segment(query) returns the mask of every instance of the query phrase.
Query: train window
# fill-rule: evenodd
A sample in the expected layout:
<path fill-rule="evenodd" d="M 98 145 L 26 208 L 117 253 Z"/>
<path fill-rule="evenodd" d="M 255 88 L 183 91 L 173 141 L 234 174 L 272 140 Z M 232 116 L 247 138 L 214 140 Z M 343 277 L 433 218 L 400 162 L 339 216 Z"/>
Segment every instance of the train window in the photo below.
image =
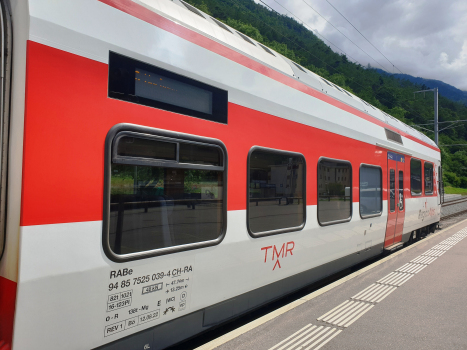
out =
<path fill-rule="evenodd" d="M 115 53 L 109 52 L 109 76 L 108 93 L 109 97 L 140 104 L 221 123 L 227 123 L 227 110 L 228 98 L 227 91 L 222 90 L 195 80 Z"/>
<path fill-rule="evenodd" d="M 112 259 L 118 261 L 163 254 L 217 244 L 223 238 L 226 222 L 226 192 L 225 149 L 221 142 L 183 135 L 181 139 L 179 134 L 122 124 L 111 130 L 112 136 L 106 146 L 110 151 L 106 164 L 107 211 L 104 232 L 107 239 L 103 242 Z"/>
<path fill-rule="evenodd" d="M 399 196 L 398 200 L 399 205 L 399 209 L 401 212 L 404 208 L 404 178 L 403 171 L 399 171 L 399 189 L 398 187 Z"/>
<path fill-rule="evenodd" d="M 258 43 L 260 46 L 261 47 L 268 53 L 274 56 L 275 56 L 273 52 L 267 47 L 259 43 Z"/>
<path fill-rule="evenodd" d="M 247 42 L 253 45 L 255 45 L 251 39 L 247 36 L 237 31 L 237 34 L 241 37 Z"/>
<path fill-rule="evenodd" d="M 425 194 L 433 194 L 433 164 L 431 163 L 425 162 L 424 165 L 424 176 L 425 186 L 424 190 Z"/>
<path fill-rule="evenodd" d="M 380 167 L 365 165 L 360 166 L 360 216 L 363 218 L 377 216 L 382 214 L 382 171 Z"/>
<path fill-rule="evenodd" d="M 182 3 L 187 9 L 201 17 L 204 18 L 204 17 L 198 9 L 190 5 L 183 1 L 181 1 Z"/>
<path fill-rule="evenodd" d="M 394 212 L 395 210 L 395 171 L 394 169 L 390 169 L 390 181 L 389 179 L 390 184 L 389 188 L 390 202 L 390 212 Z"/>
<path fill-rule="evenodd" d="M 411 159 L 410 164 L 410 171 L 411 187 L 411 191 L 412 195 L 421 195 L 422 191 L 422 185 L 421 181 L 422 177 L 422 172 L 421 161 L 417 159 Z"/>
<path fill-rule="evenodd" d="M 352 216 L 352 171 L 351 164 L 346 161 L 335 160 L 323 158 L 318 162 L 318 221 L 320 225 L 326 225 L 349 221 Z"/>
<path fill-rule="evenodd" d="M 292 61 L 291 61 L 298 69 L 305 73 L 307 72 L 303 69 L 303 67 L 302 67 L 298 64 Z"/>
<path fill-rule="evenodd" d="M 306 218 L 305 179 L 305 159 L 301 154 L 255 147 L 250 152 L 248 160 L 248 199 L 247 204 L 248 218 L 247 223 L 250 234 L 255 237 L 300 230 L 304 227 Z"/>

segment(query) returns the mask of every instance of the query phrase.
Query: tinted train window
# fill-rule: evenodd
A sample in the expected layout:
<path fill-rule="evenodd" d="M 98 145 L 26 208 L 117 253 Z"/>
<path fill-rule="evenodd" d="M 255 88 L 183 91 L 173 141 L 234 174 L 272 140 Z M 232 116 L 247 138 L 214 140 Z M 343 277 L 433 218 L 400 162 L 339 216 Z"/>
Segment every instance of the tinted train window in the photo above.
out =
<path fill-rule="evenodd" d="M 324 159 L 321 159 L 318 164 L 318 220 L 321 225 L 337 223 L 346 221 L 350 221 L 352 214 L 352 169 L 349 162 Z"/>
<path fill-rule="evenodd" d="M 422 192 L 422 181 L 421 183 L 422 176 L 422 172 L 421 161 L 417 159 L 411 159 L 410 166 L 410 171 L 411 189 L 411 193 L 414 195 L 420 195 Z"/>
<path fill-rule="evenodd" d="M 109 57 L 109 78 L 108 91 L 109 97 L 188 115 L 221 123 L 227 123 L 227 112 L 228 96 L 227 91 L 205 84 L 201 82 L 134 59 L 110 52 Z"/>
<path fill-rule="evenodd" d="M 191 142 L 187 140 L 170 139 L 149 135 L 144 135 L 128 132 L 121 132 L 114 138 L 110 168 L 108 232 L 108 242 L 110 250 L 115 254 L 120 255 L 152 251 L 156 254 L 164 252 L 169 248 L 187 249 L 202 242 L 215 243 L 223 234 L 225 227 L 225 214 L 226 206 L 224 202 L 225 188 L 224 150 L 217 145 Z"/>
<path fill-rule="evenodd" d="M 360 169 L 360 214 L 362 218 L 379 215 L 381 215 L 382 211 L 382 172 L 381 168 L 377 167 L 369 166 L 362 166 Z"/>
<path fill-rule="evenodd" d="M 251 235 L 258 236 L 297 230 L 303 228 L 306 213 L 305 192 L 305 159 L 301 154 L 259 148 L 255 148 L 250 152 L 248 174 L 248 228 Z"/>
<path fill-rule="evenodd" d="M 433 192 L 433 165 L 434 164 L 425 162 L 424 165 L 424 169 L 425 189 L 425 194 L 432 194 Z"/>
<path fill-rule="evenodd" d="M 390 205 L 390 212 L 394 212 L 395 210 L 395 171 L 394 169 L 390 169 L 389 187 Z"/>
<path fill-rule="evenodd" d="M 399 189 L 398 187 L 399 196 L 398 201 L 399 199 L 399 209 L 400 211 L 404 210 L 404 178 L 403 171 L 399 171 Z"/>

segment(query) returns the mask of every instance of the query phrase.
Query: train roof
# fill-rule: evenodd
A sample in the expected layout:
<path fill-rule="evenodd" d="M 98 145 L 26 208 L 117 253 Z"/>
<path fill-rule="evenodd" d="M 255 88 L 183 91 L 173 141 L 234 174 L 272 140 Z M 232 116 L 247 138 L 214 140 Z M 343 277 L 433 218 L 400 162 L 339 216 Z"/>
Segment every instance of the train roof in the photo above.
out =
<path fill-rule="evenodd" d="M 385 112 L 367 102 L 350 92 L 318 75 L 297 63 L 289 59 L 272 49 L 262 44 L 222 22 L 203 12 L 197 8 L 181 0 L 164 1 L 140 0 L 141 4 L 175 21 L 200 32 L 251 57 L 256 60 L 282 73 L 299 79 L 302 83 L 327 94 L 395 128 L 437 148 L 435 142 L 424 134 Z"/>

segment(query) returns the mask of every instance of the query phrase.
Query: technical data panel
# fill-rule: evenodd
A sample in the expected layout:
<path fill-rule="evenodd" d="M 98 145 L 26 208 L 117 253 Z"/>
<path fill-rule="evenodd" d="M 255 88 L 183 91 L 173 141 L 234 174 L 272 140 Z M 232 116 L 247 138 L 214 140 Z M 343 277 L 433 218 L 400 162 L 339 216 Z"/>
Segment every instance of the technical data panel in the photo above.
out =
<path fill-rule="evenodd" d="M 103 309 L 103 337 L 107 343 L 127 335 L 132 334 L 181 316 L 189 312 L 190 291 L 193 284 L 193 264 L 185 262 L 165 269 L 156 269 L 153 264 L 113 270 L 109 271 L 109 279 L 105 287 L 107 291 Z"/>

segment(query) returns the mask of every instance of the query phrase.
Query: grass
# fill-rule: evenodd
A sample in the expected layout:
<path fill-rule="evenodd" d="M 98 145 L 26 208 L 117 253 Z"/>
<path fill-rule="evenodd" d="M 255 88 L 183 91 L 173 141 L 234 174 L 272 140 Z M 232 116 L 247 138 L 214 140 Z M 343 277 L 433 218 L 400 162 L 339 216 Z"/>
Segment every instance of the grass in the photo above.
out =
<path fill-rule="evenodd" d="M 445 194 L 456 194 L 467 195 L 467 189 L 463 188 L 459 188 L 448 186 L 447 186 L 443 189 L 445 190 Z"/>

